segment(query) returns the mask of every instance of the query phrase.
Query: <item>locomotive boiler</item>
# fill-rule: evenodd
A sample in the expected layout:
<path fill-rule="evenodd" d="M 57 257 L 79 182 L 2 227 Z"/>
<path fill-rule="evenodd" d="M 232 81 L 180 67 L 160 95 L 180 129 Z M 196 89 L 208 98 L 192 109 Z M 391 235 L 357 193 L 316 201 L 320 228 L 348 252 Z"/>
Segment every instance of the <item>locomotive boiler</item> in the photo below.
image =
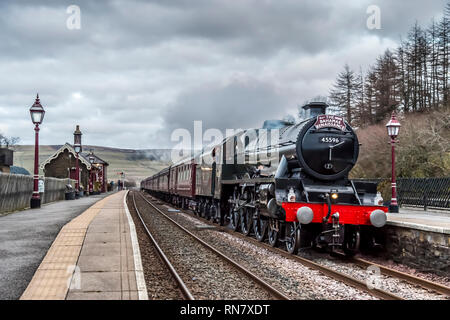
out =
<path fill-rule="evenodd" d="M 277 126 L 241 131 L 223 140 L 221 144 L 208 147 L 194 157 L 186 159 L 171 166 L 166 174 L 167 179 L 158 174 L 143 181 L 142 188 L 162 197 L 183 208 L 191 208 L 196 214 L 226 225 L 247 235 L 253 234 L 259 242 L 267 240 L 272 247 L 283 242 L 288 252 L 295 253 L 302 247 L 313 247 L 333 250 L 343 250 L 348 256 L 358 252 L 362 238 L 367 243 L 375 244 L 373 229 L 385 225 L 387 208 L 381 205 L 382 199 L 377 194 L 377 184 L 367 182 L 355 182 L 347 177 L 358 159 L 359 149 L 358 138 L 350 125 L 340 116 L 326 114 L 327 105 L 323 103 L 310 103 L 304 107 L 308 119 L 296 124 L 280 122 Z M 170 188 L 159 188 L 158 180 L 167 181 Z"/>

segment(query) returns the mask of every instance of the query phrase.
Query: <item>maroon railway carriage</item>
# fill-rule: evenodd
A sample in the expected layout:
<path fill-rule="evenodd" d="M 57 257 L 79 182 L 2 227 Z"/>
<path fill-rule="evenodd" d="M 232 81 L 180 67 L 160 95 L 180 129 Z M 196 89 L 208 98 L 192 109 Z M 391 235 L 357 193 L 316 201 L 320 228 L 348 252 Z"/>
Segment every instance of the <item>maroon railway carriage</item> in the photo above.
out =
<path fill-rule="evenodd" d="M 188 158 L 184 160 L 175 164 L 170 167 L 169 180 L 169 188 L 170 202 L 184 209 L 188 208 L 191 200 L 195 199 L 195 171 L 196 167 L 192 158 Z"/>
<path fill-rule="evenodd" d="M 167 201 L 169 200 L 169 177 L 170 167 L 169 167 L 146 179 L 141 182 L 141 188 L 147 190 L 151 190 L 155 195 Z"/>

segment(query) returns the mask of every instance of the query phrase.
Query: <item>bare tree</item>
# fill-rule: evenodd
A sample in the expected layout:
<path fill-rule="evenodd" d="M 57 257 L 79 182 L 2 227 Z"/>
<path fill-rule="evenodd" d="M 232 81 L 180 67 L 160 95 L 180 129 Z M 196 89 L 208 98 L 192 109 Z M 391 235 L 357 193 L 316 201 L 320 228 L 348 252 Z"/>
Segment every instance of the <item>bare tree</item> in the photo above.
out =
<path fill-rule="evenodd" d="M 438 26 L 433 18 L 431 24 L 428 30 L 430 51 L 428 62 L 430 66 L 431 97 L 431 107 L 438 108 L 440 99 L 439 96 L 439 80 L 438 76 L 439 70 L 439 62 L 438 39 Z"/>
<path fill-rule="evenodd" d="M 343 71 L 340 73 L 338 75 L 330 95 L 330 99 L 333 105 L 345 111 L 346 119 L 348 123 L 352 124 L 354 116 L 355 107 L 357 96 L 358 86 L 358 82 L 354 73 L 346 63 Z"/>
<path fill-rule="evenodd" d="M 20 138 L 18 137 L 8 137 L 0 133 L 0 147 L 4 147 L 9 148 L 14 146 L 20 142 Z"/>
<path fill-rule="evenodd" d="M 446 105 L 448 104 L 448 85 L 449 75 L 448 77 L 449 69 L 449 55 L 450 33 L 450 4 L 447 5 L 444 11 L 444 15 L 438 26 L 439 41 L 438 42 L 439 48 L 439 52 L 440 78 L 442 94 L 443 104 Z"/>

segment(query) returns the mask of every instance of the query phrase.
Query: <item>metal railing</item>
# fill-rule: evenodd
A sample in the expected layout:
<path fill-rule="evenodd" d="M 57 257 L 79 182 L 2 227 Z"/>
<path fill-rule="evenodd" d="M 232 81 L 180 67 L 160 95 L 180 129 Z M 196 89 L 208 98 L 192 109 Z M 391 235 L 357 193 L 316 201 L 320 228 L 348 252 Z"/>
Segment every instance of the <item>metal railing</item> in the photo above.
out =
<path fill-rule="evenodd" d="M 398 201 L 401 206 L 404 205 L 422 207 L 426 210 L 429 208 L 436 208 L 450 210 L 450 177 L 443 178 L 399 178 L 397 181 Z"/>
<path fill-rule="evenodd" d="M 427 211 L 428 208 L 450 210 L 450 177 L 444 177 L 442 178 L 397 178 L 397 200 L 400 206 L 407 206 L 420 207 Z M 378 179 L 351 179 L 355 181 L 369 181 L 379 183 L 379 189 L 383 194 L 384 199 L 389 201 L 391 188 L 390 179 L 384 178 Z M 380 190 L 381 187 L 384 190 Z"/>

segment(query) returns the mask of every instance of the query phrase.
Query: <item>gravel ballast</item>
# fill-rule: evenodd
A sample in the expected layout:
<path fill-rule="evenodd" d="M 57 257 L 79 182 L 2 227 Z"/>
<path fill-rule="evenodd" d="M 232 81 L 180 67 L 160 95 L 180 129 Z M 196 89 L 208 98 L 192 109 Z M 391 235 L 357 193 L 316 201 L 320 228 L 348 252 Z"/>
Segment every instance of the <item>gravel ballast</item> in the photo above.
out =
<path fill-rule="evenodd" d="M 269 250 L 262 244 L 260 245 L 232 233 L 224 232 L 222 228 L 213 226 L 209 223 L 185 212 L 170 212 L 166 209 L 171 207 L 166 205 L 160 209 L 184 226 L 221 251 L 262 277 L 272 285 L 288 295 L 291 299 L 376 299 L 367 293 L 330 278 L 317 271 L 306 267 L 300 263 Z M 391 276 L 381 275 L 369 283 L 380 289 L 388 291 L 405 299 L 431 299 L 435 300 L 450 298 Z M 351 276 L 364 282 L 369 276 L 368 271 L 355 264 L 335 259 L 313 251 L 301 254 L 306 258 L 337 271 Z M 386 265 L 387 261 L 376 261 L 377 263 Z M 447 285 L 445 277 L 439 279 Z M 411 271 L 400 268 L 401 272 Z M 429 280 L 436 279 L 428 276 Z"/>
<path fill-rule="evenodd" d="M 251 299 L 264 300 L 273 299 L 273 297 L 253 281 L 246 276 L 190 237 L 156 211 L 136 194 L 136 203 L 147 226 L 158 243 L 161 248 L 165 253 L 195 298 L 200 300 L 211 299 Z M 147 279 L 147 286 L 151 285 Z"/>
<path fill-rule="evenodd" d="M 320 272 L 309 268 L 300 263 L 288 258 L 283 257 L 261 246 L 255 245 L 246 240 L 241 239 L 226 232 L 221 232 L 219 228 L 211 228 L 210 224 L 202 222 L 197 218 L 183 212 L 168 212 L 167 208 L 159 206 L 165 213 L 214 247 L 254 273 L 279 290 L 287 294 L 289 298 L 299 300 L 303 299 L 354 300 L 366 300 L 377 299 L 369 294 L 326 276 Z"/>
<path fill-rule="evenodd" d="M 134 222 L 138 239 L 146 285 L 149 299 L 154 300 L 178 300 L 183 298 L 181 293 L 166 266 L 161 259 L 143 227 L 141 222 L 135 211 L 131 194 L 129 194 L 127 198 L 127 202 L 129 210 Z"/>

